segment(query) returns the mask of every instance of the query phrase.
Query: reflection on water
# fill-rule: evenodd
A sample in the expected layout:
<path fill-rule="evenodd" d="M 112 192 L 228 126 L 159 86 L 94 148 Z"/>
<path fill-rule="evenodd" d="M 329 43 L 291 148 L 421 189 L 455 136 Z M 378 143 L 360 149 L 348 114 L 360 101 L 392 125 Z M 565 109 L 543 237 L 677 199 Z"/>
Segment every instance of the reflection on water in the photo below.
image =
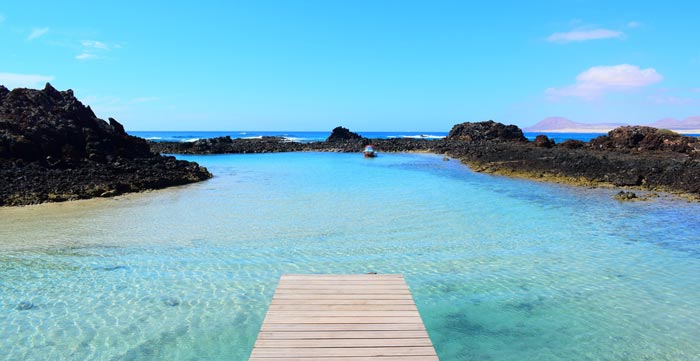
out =
<path fill-rule="evenodd" d="M 698 204 L 662 199 L 647 203 L 618 203 L 610 198 L 610 191 L 581 189 L 475 174 L 456 162 L 429 155 L 385 155 L 368 161 L 356 154 L 294 154 L 186 157 L 208 166 L 217 177 L 203 183 L 154 192 L 104 199 L 0 210 L 0 350 L 6 359 L 183 359 L 200 358 L 245 360 L 251 349 L 280 273 L 404 273 L 441 360 L 555 360 L 564 359 L 615 360 L 700 360 L 700 313 L 700 256 Z"/>

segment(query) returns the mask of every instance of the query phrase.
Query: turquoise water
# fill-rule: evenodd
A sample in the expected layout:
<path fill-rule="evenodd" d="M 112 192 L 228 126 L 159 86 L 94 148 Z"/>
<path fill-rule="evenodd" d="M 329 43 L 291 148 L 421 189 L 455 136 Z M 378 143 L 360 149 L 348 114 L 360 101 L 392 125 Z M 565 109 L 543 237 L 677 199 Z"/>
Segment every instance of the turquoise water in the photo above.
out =
<path fill-rule="evenodd" d="M 441 156 L 414 154 L 384 154 L 369 161 L 355 154 L 293 153 L 285 154 L 201 156 L 185 157 L 203 163 L 217 176 L 209 181 L 167 190 L 103 199 L 0 210 L 0 359 L 72 360 L 211 359 L 246 360 L 281 273 L 404 273 L 441 360 L 700 360 L 700 205 L 663 197 L 652 202 L 618 203 L 611 198 L 612 190 L 592 190 L 477 174 L 455 161 L 443 161 Z"/>

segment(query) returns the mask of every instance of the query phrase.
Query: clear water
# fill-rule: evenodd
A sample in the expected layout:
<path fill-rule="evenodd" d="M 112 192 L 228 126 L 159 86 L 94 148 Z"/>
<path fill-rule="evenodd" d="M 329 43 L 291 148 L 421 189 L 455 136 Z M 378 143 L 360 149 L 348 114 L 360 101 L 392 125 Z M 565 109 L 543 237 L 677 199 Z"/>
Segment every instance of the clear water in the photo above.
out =
<path fill-rule="evenodd" d="M 284 273 L 404 273 L 441 360 L 700 360 L 700 204 L 662 198 L 651 202 L 619 203 L 611 199 L 612 190 L 591 190 L 476 174 L 455 161 L 443 161 L 440 156 L 413 154 L 382 154 L 377 159 L 364 159 L 356 154 L 294 153 L 286 154 L 205 156 L 186 157 L 206 165 L 217 176 L 206 182 L 161 191 L 103 199 L 0 210 L 0 359 L 140 360 L 247 359 L 279 276 Z"/>

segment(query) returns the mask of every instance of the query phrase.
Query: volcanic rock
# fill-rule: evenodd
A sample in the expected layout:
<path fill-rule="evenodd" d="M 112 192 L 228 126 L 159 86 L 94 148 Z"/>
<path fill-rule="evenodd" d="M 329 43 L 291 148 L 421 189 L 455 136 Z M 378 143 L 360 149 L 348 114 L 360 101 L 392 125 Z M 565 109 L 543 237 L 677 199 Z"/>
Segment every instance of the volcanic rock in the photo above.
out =
<path fill-rule="evenodd" d="M 537 135 L 534 141 L 534 145 L 538 147 L 550 148 L 554 146 L 555 144 L 554 140 L 552 140 L 545 135 Z"/>
<path fill-rule="evenodd" d="M 351 140 L 360 140 L 364 138 L 356 133 L 352 132 L 348 129 L 341 126 L 338 126 L 332 130 L 331 135 L 325 140 L 328 142 L 342 141 Z"/>
<path fill-rule="evenodd" d="M 686 154 L 696 157 L 700 156 L 700 139 L 694 137 L 684 136 L 668 130 L 663 130 L 646 126 L 623 126 L 612 130 L 606 135 L 601 136 L 591 140 L 589 145 L 594 149 L 602 149 L 624 151 L 635 151 L 639 152 L 648 151 L 667 151 Z"/>
<path fill-rule="evenodd" d="M 467 122 L 455 125 L 451 130 L 445 140 L 461 140 L 469 142 L 492 141 L 496 142 L 509 141 L 519 141 L 523 142 L 527 141 L 521 129 L 514 125 L 506 125 L 489 120 L 490 121 L 472 123 Z"/>
<path fill-rule="evenodd" d="M 143 139 L 128 135 L 121 124 L 111 117 L 108 123 L 96 116 L 89 106 L 85 106 L 75 98 L 71 90 L 59 91 L 47 83 L 43 90 L 18 88 L 11 91 L 0 85 L 0 206 L 33 204 L 50 201 L 60 201 L 112 195 L 149 189 L 154 189 L 204 180 L 212 177 L 209 172 L 195 163 L 177 160 L 172 157 L 165 157 L 152 153 L 147 142 Z"/>

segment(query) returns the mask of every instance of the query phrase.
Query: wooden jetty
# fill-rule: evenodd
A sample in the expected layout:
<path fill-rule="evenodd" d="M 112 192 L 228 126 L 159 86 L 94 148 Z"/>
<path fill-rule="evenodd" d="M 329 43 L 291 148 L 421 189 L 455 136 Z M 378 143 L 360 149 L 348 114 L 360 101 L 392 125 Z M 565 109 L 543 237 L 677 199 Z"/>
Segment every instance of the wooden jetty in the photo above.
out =
<path fill-rule="evenodd" d="M 439 361 L 411 295 L 402 275 L 393 274 L 323 275 L 290 275 L 281 277 L 249 360 L 254 361 L 307 361 L 311 360 L 346 361 Z"/>

